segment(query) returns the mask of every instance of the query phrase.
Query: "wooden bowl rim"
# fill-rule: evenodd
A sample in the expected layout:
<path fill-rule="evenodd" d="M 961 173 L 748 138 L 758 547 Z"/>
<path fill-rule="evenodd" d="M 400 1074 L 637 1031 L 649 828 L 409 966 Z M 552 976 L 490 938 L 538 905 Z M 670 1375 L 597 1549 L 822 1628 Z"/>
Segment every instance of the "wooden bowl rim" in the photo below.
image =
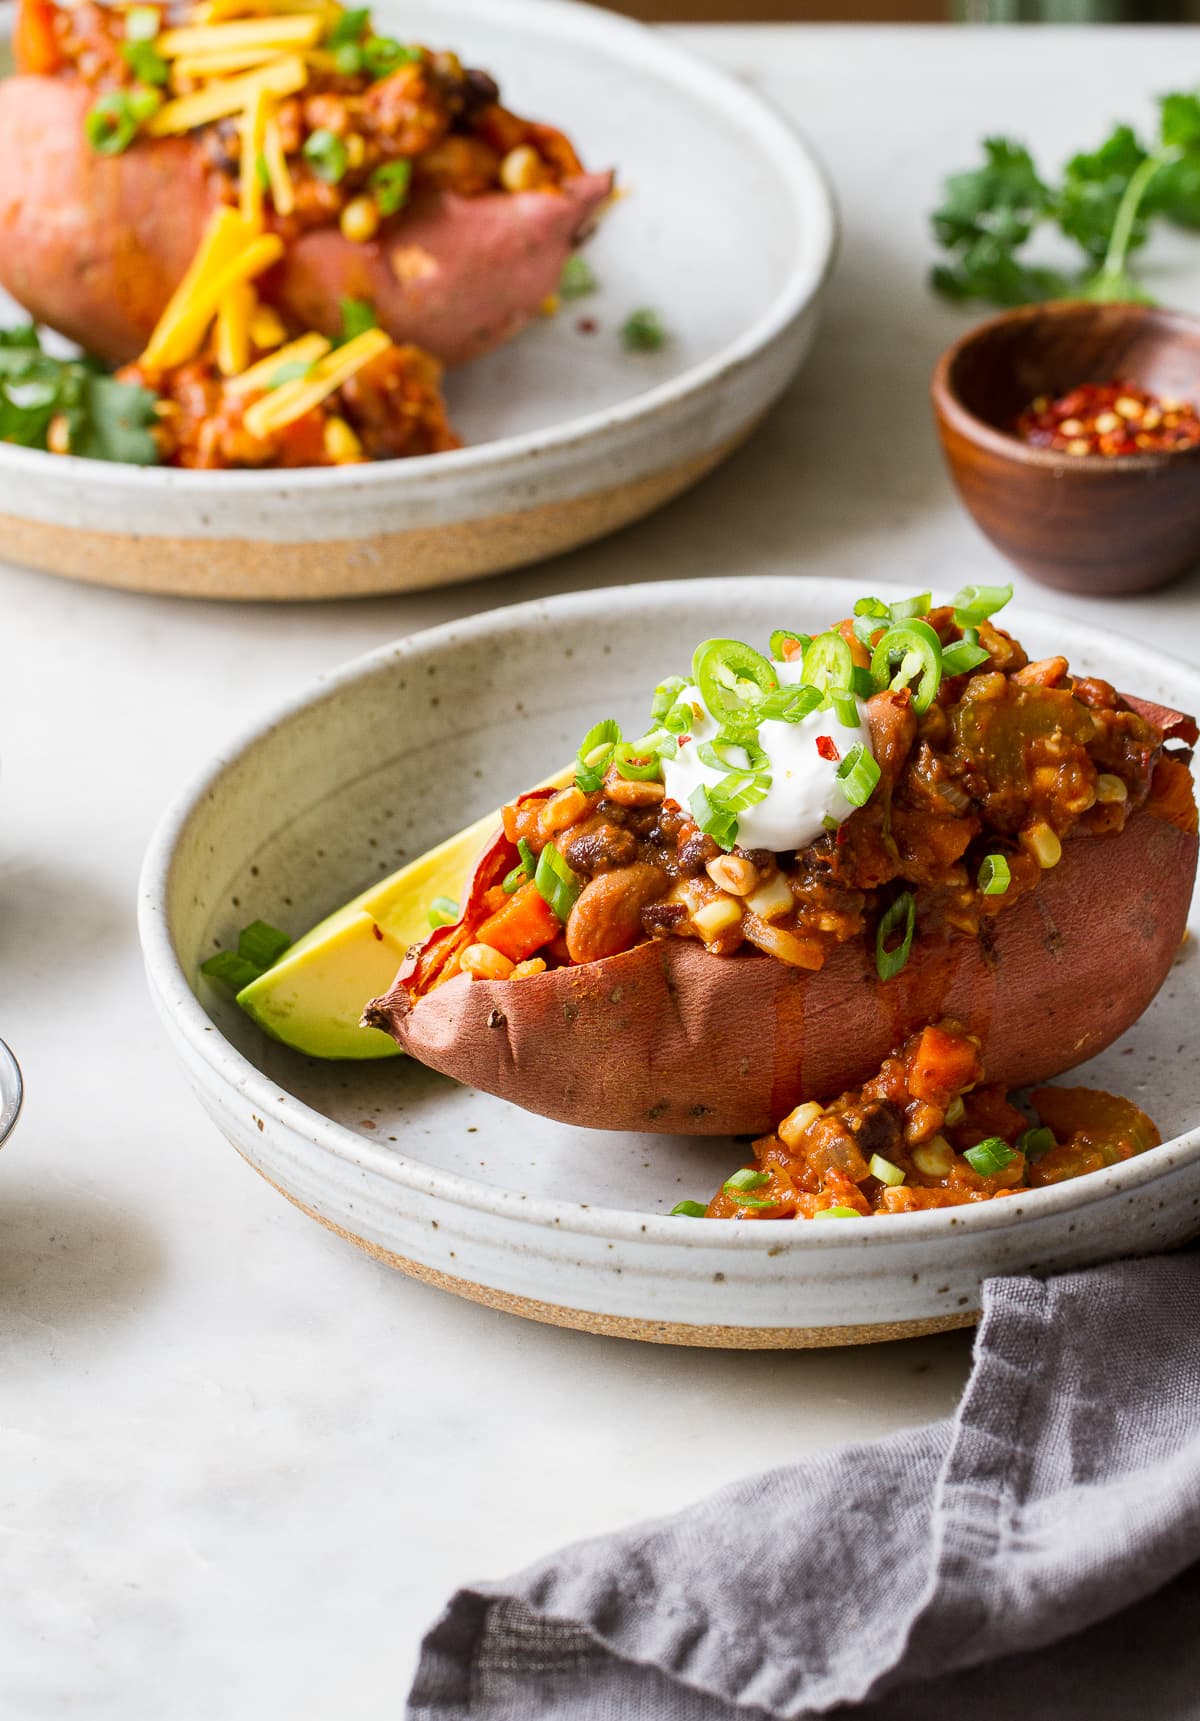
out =
<path fill-rule="evenodd" d="M 950 380 L 953 368 L 962 353 L 1003 326 L 1032 322 L 1036 318 L 1070 316 L 1082 310 L 1094 311 L 1103 307 L 1097 301 L 1070 299 L 1014 307 L 974 324 L 941 352 L 931 379 L 931 395 L 935 413 L 967 440 L 1010 463 L 1038 470 L 1052 470 L 1060 476 L 1073 473 L 1093 476 L 1161 471 L 1200 458 L 1200 445 L 1188 449 L 1117 457 L 1095 454 L 1068 457 L 1058 451 L 1035 448 L 994 427 L 964 405 Z M 1182 326 L 1194 334 L 1200 354 L 1200 316 L 1134 301 L 1118 301 L 1112 307 L 1167 325 L 1174 336 Z"/>

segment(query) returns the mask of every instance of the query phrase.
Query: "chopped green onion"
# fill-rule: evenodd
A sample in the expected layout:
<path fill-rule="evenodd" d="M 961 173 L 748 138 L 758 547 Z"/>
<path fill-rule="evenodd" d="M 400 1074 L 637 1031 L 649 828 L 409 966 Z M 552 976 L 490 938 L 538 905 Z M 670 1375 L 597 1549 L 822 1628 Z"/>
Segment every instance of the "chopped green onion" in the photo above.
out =
<path fill-rule="evenodd" d="M 537 856 L 526 838 L 518 838 L 517 846 L 519 855 L 527 877 L 531 879 L 535 877 L 538 862 Z"/>
<path fill-rule="evenodd" d="M 649 781 L 662 780 L 662 761 L 657 751 L 647 751 L 643 742 L 632 743 L 622 742 L 615 747 L 612 761 L 619 775 L 626 780 L 639 781 Z"/>
<path fill-rule="evenodd" d="M 363 63 L 369 76 L 376 80 L 386 77 L 403 65 L 412 64 L 421 59 L 420 49 L 404 45 L 392 38 L 371 35 L 362 44 Z"/>
<path fill-rule="evenodd" d="M 770 1174 L 749 1168 L 745 1168 L 738 1171 L 724 1183 L 723 1188 L 726 1193 L 735 1193 L 741 1191 L 748 1191 L 763 1187 L 770 1182 Z"/>
<path fill-rule="evenodd" d="M 782 1204 L 777 1200 L 771 1199 L 759 1198 L 749 1194 L 741 1193 L 732 1193 L 731 1198 L 741 1207 L 760 1210 L 775 1208 Z"/>
<path fill-rule="evenodd" d="M 265 385 L 268 392 L 273 391 L 294 380 L 299 380 L 309 375 L 314 368 L 315 360 L 290 360 L 282 363 L 271 373 Z"/>
<path fill-rule="evenodd" d="M 771 633 L 769 643 L 770 656 L 777 661 L 793 661 L 802 656 L 812 637 L 806 634 L 778 628 Z M 785 648 L 789 645 L 801 648 L 789 656 Z"/>
<path fill-rule="evenodd" d="M 585 258 L 578 254 L 573 254 L 567 260 L 561 272 L 558 291 L 563 299 L 572 300 L 590 295 L 597 289 L 598 284 L 596 276 Z"/>
<path fill-rule="evenodd" d="M 711 768 L 727 772 L 747 772 L 756 773 L 765 769 L 770 763 L 767 753 L 754 741 L 738 742 L 725 735 L 719 735 L 715 740 L 699 743 L 696 750 L 699 760 Z"/>
<path fill-rule="evenodd" d="M 917 684 L 912 697 L 913 710 L 920 714 L 927 710 L 934 699 L 941 681 L 942 661 L 940 641 L 934 629 L 921 619 L 911 619 L 889 629 L 875 646 L 871 666 L 873 680 L 877 690 L 903 688 L 915 680 Z"/>
<path fill-rule="evenodd" d="M 874 597 L 865 597 L 855 602 L 853 616 L 863 618 L 877 618 L 882 621 L 890 621 L 892 614 L 891 607 L 884 601 Z"/>
<path fill-rule="evenodd" d="M 770 790 L 772 779 L 769 774 L 759 772 L 733 771 L 708 788 L 709 798 L 715 806 L 729 813 L 736 814 L 760 803 Z"/>
<path fill-rule="evenodd" d="M 974 626 L 987 619 L 1006 605 L 1012 599 L 1013 587 L 1011 583 L 1003 586 L 968 586 L 959 591 L 953 600 L 954 619 L 960 627 Z"/>
<path fill-rule="evenodd" d="M 328 184 L 339 184 L 347 171 L 348 157 L 346 145 L 339 136 L 326 128 L 320 128 L 310 134 L 303 146 L 303 154 L 317 177 Z"/>
<path fill-rule="evenodd" d="M 222 983 L 237 993 L 261 977 L 262 970 L 233 951 L 220 951 L 200 965 L 200 972 L 208 978 Z"/>
<path fill-rule="evenodd" d="M 1008 1166 L 1016 1156 L 1012 1148 L 999 1137 L 992 1137 L 984 1140 L 966 1151 L 963 1156 L 978 1174 L 985 1177 L 997 1174 Z"/>
<path fill-rule="evenodd" d="M 412 165 L 410 159 L 388 161 L 378 166 L 371 174 L 368 185 L 381 215 L 386 218 L 396 214 L 406 203 L 411 185 Z"/>
<path fill-rule="evenodd" d="M 682 1200 L 670 1210 L 670 1216 L 682 1216 L 699 1218 L 707 1215 L 707 1209 L 704 1204 L 691 1200 Z"/>
<path fill-rule="evenodd" d="M 854 618 L 851 625 L 856 638 L 869 650 L 874 636 L 891 625 L 892 620 L 890 607 L 878 598 L 867 597 L 856 602 L 854 609 Z"/>
<path fill-rule="evenodd" d="M 840 633 L 831 630 L 813 638 L 805 650 L 803 660 L 803 679 L 805 684 L 819 689 L 823 694 L 835 690 L 848 690 L 851 684 L 854 665 L 850 646 Z"/>
<path fill-rule="evenodd" d="M 857 1210 L 844 1205 L 835 1205 L 827 1208 L 820 1209 L 812 1215 L 814 1219 L 841 1218 L 853 1218 L 864 1217 Z"/>
<path fill-rule="evenodd" d="M 1030 1163 L 1036 1163 L 1058 1144 L 1052 1131 L 1047 1126 L 1036 1126 L 1028 1129 L 1019 1136 L 1016 1145 Z"/>
<path fill-rule="evenodd" d="M 1011 880 L 1011 871 L 1008 860 L 1003 854 L 995 853 L 986 856 L 979 869 L 978 876 L 978 887 L 983 894 L 989 896 L 1007 893 Z"/>
<path fill-rule="evenodd" d="M 931 607 L 932 594 L 927 592 L 906 600 L 900 600 L 889 606 L 889 615 L 894 626 L 906 620 L 927 615 Z"/>
<path fill-rule="evenodd" d="M 362 45 L 356 41 L 342 43 L 332 50 L 336 70 L 341 76 L 354 77 L 361 75 L 364 68 Z"/>
<path fill-rule="evenodd" d="M 942 648 L 942 667 L 944 676 L 949 677 L 970 672 L 989 660 L 990 655 L 986 648 L 964 639 Z"/>
<path fill-rule="evenodd" d="M 139 81 L 147 85 L 165 86 L 169 77 L 169 67 L 167 61 L 158 53 L 151 40 L 133 39 L 124 42 L 121 47 L 122 58 Z"/>
<path fill-rule="evenodd" d="M 133 143 L 141 123 L 156 111 L 161 99 L 155 92 L 117 89 L 103 94 L 90 108 L 84 122 L 85 137 L 94 152 L 104 155 L 116 155 L 122 153 Z"/>
<path fill-rule="evenodd" d="M 162 17 L 157 8 L 149 6 L 133 6 L 125 15 L 125 39 L 129 42 L 149 42 L 154 40 L 160 32 L 162 25 Z"/>
<path fill-rule="evenodd" d="M 869 668 L 855 665 L 852 670 L 850 689 L 856 696 L 866 699 L 871 697 L 876 690 Z"/>
<path fill-rule="evenodd" d="M 885 982 L 900 973 L 908 962 L 915 929 L 915 900 L 911 891 L 903 891 L 893 902 L 881 917 L 877 931 L 876 946 L 876 967 L 880 978 Z M 900 944 L 889 947 L 889 940 L 902 928 Z"/>
<path fill-rule="evenodd" d="M 823 698 L 820 689 L 800 685 L 781 687 L 775 692 L 766 695 L 759 705 L 759 712 L 762 720 L 780 720 L 794 724 L 802 721 L 823 704 Z"/>
<path fill-rule="evenodd" d="M 761 696 L 779 689 L 778 677 L 771 663 L 751 646 L 735 640 L 715 639 L 703 642 L 696 650 L 693 660 L 693 678 L 709 711 L 724 734 L 735 740 L 753 739 L 761 720 Z"/>
<path fill-rule="evenodd" d="M 595 724 L 588 732 L 578 750 L 575 780 L 577 787 L 583 792 L 589 794 L 597 792 L 602 787 L 604 775 L 622 738 L 621 728 L 615 720 L 608 719 Z"/>
<path fill-rule="evenodd" d="M 683 678 L 678 676 L 672 676 L 667 678 L 656 687 L 651 708 L 651 719 L 655 722 L 663 722 L 675 706 L 679 695 L 687 685 Z"/>
<path fill-rule="evenodd" d="M 702 784 L 689 797 L 689 807 L 697 825 L 702 832 L 713 837 L 720 847 L 728 851 L 735 846 L 738 834 L 738 821 L 733 813 L 714 804 L 707 789 Z"/>
<path fill-rule="evenodd" d="M 582 881 L 564 859 L 552 841 L 543 848 L 538 859 L 534 882 L 539 893 L 560 920 L 566 922 L 583 888 Z"/>
<path fill-rule="evenodd" d="M 378 318 L 374 305 L 368 300 L 352 297 L 342 297 L 339 302 L 342 325 L 342 332 L 338 345 L 345 345 L 367 332 L 378 327 Z"/>
<path fill-rule="evenodd" d="M 633 311 L 621 328 L 621 338 L 627 351 L 651 352 L 660 350 L 667 342 L 668 336 L 658 312 L 651 308 L 643 307 Z"/>
<path fill-rule="evenodd" d="M 255 167 L 255 175 L 260 190 L 264 192 L 270 191 L 270 174 L 265 155 L 261 152 L 256 156 Z"/>
<path fill-rule="evenodd" d="M 857 743 L 849 750 L 839 765 L 835 774 L 847 802 L 854 807 L 864 807 L 881 778 L 881 768 L 863 744 Z"/>
<path fill-rule="evenodd" d="M 905 1181 L 905 1172 L 893 1162 L 875 1152 L 869 1162 L 868 1169 L 870 1174 L 890 1187 L 898 1186 Z"/>
<path fill-rule="evenodd" d="M 861 721 L 854 693 L 841 689 L 831 689 L 827 697 L 840 723 L 847 728 L 861 728 Z"/>
<path fill-rule="evenodd" d="M 457 902 L 445 896 L 437 896 L 431 902 L 428 916 L 430 925 L 435 928 L 455 924 L 460 919 L 460 908 Z"/>
<path fill-rule="evenodd" d="M 326 40 L 329 47 L 333 48 L 358 42 L 369 24 L 370 13 L 368 8 L 354 8 L 342 12 L 328 33 Z"/>
<path fill-rule="evenodd" d="M 292 941 L 287 934 L 261 920 L 255 920 L 239 934 L 237 955 L 264 971 L 272 966 L 291 947 Z"/>
<path fill-rule="evenodd" d="M 518 863 L 503 879 L 501 888 L 506 895 L 512 895 L 528 880 L 524 863 Z"/>

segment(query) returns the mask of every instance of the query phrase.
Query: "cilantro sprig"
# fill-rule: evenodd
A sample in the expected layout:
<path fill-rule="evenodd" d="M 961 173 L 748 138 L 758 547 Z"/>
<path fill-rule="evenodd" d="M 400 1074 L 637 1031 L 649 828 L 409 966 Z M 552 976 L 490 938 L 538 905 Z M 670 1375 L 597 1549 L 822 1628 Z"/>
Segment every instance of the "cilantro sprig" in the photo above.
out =
<path fill-rule="evenodd" d="M 0 442 L 46 451 L 52 424 L 59 418 L 65 422 L 69 451 L 75 455 L 112 462 L 142 465 L 157 464 L 160 453 L 152 431 L 156 416 L 157 396 L 141 387 L 120 382 L 91 359 L 61 360 L 44 351 L 35 324 L 0 330 Z"/>
<path fill-rule="evenodd" d="M 949 298 L 1012 305 L 1077 295 L 1100 301 L 1150 300 L 1129 259 L 1146 244 L 1157 219 L 1186 228 L 1200 228 L 1200 94 L 1176 92 L 1160 97 L 1158 135 L 1148 148 L 1128 124 L 1117 124 L 1096 149 L 1071 156 L 1056 184 L 1043 177 L 1026 145 L 1003 136 L 984 139 L 981 165 L 948 177 L 932 221 L 934 236 L 948 256 L 932 270 L 932 286 Z M 1082 251 L 1081 266 L 1075 273 L 1030 261 L 1024 251 L 1036 233 L 1051 226 Z"/>

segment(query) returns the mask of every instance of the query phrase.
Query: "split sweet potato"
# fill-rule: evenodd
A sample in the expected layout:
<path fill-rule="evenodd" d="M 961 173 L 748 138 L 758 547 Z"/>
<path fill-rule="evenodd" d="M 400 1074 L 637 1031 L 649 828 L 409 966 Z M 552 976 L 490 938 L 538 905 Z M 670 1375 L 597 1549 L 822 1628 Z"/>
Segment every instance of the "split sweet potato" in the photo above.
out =
<path fill-rule="evenodd" d="M 436 931 L 406 962 L 390 991 L 369 1006 L 364 1020 L 391 1033 L 406 1051 L 436 1070 L 544 1115 L 586 1127 L 687 1134 L 763 1133 L 802 1099 L 827 1098 L 869 1077 L 892 1048 L 922 1024 L 950 1015 L 979 1037 L 990 1080 L 1011 1088 L 1055 1076 L 1103 1049 L 1138 1019 L 1164 981 L 1184 934 L 1197 863 L 1197 835 L 1152 798 L 1118 833 L 1072 840 L 1036 888 L 997 918 L 990 942 L 964 937 L 915 944 L 906 969 L 887 983 L 878 979 L 873 949 L 861 937 L 838 946 L 818 973 L 801 970 L 757 953 L 716 957 L 691 940 L 652 939 L 618 955 L 509 982 L 438 976 L 480 927 L 484 900 L 516 862 L 516 849 L 499 834 L 476 869 L 460 923 Z M 1193 720 L 1132 701 L 1173 740 L 1195 740 Z"/>
<path fill-rule="evenodd" d="M 217 194 L 199 143 L 192 137 L 139 140 L 121 155 L 98 155 L 85 139 L 84 118 L 96 93 L 76 77 L 23 75 L 0 82 L 0 283 L 33 317 L 109 363 L 127 362 L 138 355 L 198 248 Z M 612 190 L 612 173 L 579 173 L 553 189 L 462 196 L 432 188 L 422 191 L 367 244 L 350 243 L 335 225 L 311 229 L 289 243 L 287 255 L 260 290 L 300 327 L 339 334 L 342 298 L 368 299 L 393 340 L 423 347 L 448 366 L 467 362 L 509 339 L 530 321 L 556 287 L 564 262 Z"/>

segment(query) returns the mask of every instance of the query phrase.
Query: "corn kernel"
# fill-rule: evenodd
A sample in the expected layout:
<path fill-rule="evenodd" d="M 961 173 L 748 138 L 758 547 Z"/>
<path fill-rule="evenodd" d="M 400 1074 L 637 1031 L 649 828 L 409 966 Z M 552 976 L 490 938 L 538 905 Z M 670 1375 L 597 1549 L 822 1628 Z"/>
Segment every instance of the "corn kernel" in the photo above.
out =
<path fill-rule="evenodd" d="M 505 156 L 500 167 L 500 180 L 505 189 L 514 193 L 535 189 L 542 181 L 542 162 L 537 150 L 527 144 L 516 147 Z"/>
<path fill-rule="evenodd" d="M 353 199 L 343 208 L 340 219 L 340 227 L 342 234 L 349 242 L 359 244 L 366 243 L 373 239 L 379 230 L 380 222 L 379 208 L 372 197 L 362 196 Z"/>
<path fill-rule="evenodd" d="M 952 1126 L 957 1125 L 965 1115 L 965 1105 L 961 1096 L 956 1096 L 950 1103 L 945 1112 L 945 1121 L 947 1125 Z"/>
<path fill-rule="evenodd" d="M 1126 801 L 1128 797 L 1127 787 L 1121 778 L 1113 774 L 1101 773 L 1096 780 L 1096 800 L 1105 804 L 1120 803 Z"/>
<path fill-rule="evenodd" d="M 354 133 L 350 133 L 344 139 L 348 169 L 353 171 L 361 167 L 365 158 L 365 142 L 361 135 Z"/>
<path fill-rule="evenodd" d="M 693 925 L 705 942 L 711 942 L 740 922 L 742 911 L 741 901 L 723 895 L 703 905 L 692 917 Z"/>
<path fill-rule="evenodd" d="M 928 1142 L 912 1150 L 912 1160 L 917 1169 L 925 1176 L 933 1178 L 941 1178 L 949 1175 L 954 1166 L 954 1153 L 952 1147 L 941 1135 L 934 1137 Z"/>
<path fill-rule="evenodd" d="M 747 899 L 748 908 L 762 919 L 769 921 L 793 912 L 795 904 L 786 876 L 777 872 L 768 882 L 752 892 Z"/>
<path fill-rule="evenodd" d="M 51 419 L 47 434 L 47 447 L 52 454 L 65 455 L 70 452 L 70 436 L 68 419 L 64 414 L 58 414 Z"/>
<path fill-rule="evenodd" d="M 327 458 L 335 465 L 344 465 L 358 462 L 363 459 L 363 447 L 358 437 L 346 421 L 338 417 L 331 417 L 326 423 L 324 433 L 324 449 Z"/>
<path fill-rule="evenodd" d="M 1058 865 L 1062 855 L 1062 846 L 1059 837 L 1047 823 L 1040 822 L 1021 832 L 1020 837 L 1021 844 L 1034 858 L 1043 870 L 1048 870 Z"/>
<path fill-rule="evenodd" d="M 486 945 L 477 943 L 466 947 L 460 956 L 460 968 L 474 979 L 489 980 L 505 980 L 511 978 L 515 966 L 506 956 Z"/>
<path fill-rule="evenodd" d="M 777 1134 L 787 1147 L 794 1150 L 798 1147 L 801 1138 L 816 1120 L 823 1115 L 823 1108 L 815 1102 L 807 1102 L 795 1108 L 777 1127 Z"/>
<path fill-rule="evenodd" d="M 509 978 L 514 981 L 538 975 L 546 971 L 547 965 L 544 959 L 537 957 L 533 957 L 520 962 L 514 967 Z"/>

